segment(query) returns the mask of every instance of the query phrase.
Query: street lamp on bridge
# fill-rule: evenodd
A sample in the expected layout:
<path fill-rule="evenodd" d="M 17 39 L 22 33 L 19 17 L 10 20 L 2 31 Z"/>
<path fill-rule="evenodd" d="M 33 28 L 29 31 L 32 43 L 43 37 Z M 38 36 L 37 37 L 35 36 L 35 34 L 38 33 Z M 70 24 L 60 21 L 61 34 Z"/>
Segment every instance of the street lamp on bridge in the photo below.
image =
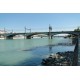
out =
<path fill-rule="evenodd" d="M 52 27 L 49 23 L 49 32 L 51 32 L 52 31 Z"/>
<path fill-rule="evenodd" d="M 27 29 L 29 28 L 26 29 L 30 31 L 31 34 L 31 29 Z"/>
<path fill-rule="evenodd" d="M 27 28 L 26 27 L 25 25 L 25 34 L 24 38 L 26 38 L 26 31 L 29 30 L 31 34 L 31 29 Z"/>
<path fill-rule="evenodd" d="M 26 34 L 26 27 L 24 27 L 25 31 Z"/>
<path fill-rule="evenodd" d="M 52 39 L 52 34 L 51 36 L 52 28 L 52 27 L 49 23 L 49 39 Z"/>
<path fill-rule="evenodd" d="M 25 27 L 25 34 L 27 29 L 28 30 L 29 30 L 31 34 L 31 27 L 30 29 Z"/>

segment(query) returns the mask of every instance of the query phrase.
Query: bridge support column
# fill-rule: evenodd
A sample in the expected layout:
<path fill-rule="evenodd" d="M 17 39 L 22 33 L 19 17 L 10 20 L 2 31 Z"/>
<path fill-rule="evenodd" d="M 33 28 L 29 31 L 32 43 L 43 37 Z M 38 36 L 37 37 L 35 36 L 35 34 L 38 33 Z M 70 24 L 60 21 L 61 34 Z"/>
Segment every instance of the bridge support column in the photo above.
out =
<path fill-rule="evenodd" d="M 31 39 L 31 35 L 30 37 L 26 36 L 26 39 Z"/>
<path fill-rule="evenodd" d="M 53 39 L 53 35 L 51 35 L 51 39 Z"/>
<path fill-rule="evenodd" d="M 26 35 L 24 35 L 24 39 L 27 39 Z"/>
<path fill-rule="evenodd" d="M 53 35 L 49 35 L 49 39 L 53 39 Z"/>

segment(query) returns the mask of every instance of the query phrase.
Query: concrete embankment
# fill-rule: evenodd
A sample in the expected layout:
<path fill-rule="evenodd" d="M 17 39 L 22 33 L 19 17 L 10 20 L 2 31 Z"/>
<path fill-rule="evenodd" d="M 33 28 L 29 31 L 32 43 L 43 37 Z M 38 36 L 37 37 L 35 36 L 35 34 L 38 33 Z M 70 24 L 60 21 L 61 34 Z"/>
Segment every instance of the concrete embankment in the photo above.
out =
<path fill-rule="evenodd" d="M 71 65 L 76 66 L 78 65 L 78 38 L 74 38 L 75 46 L 73 58 L 73 64 Z"/>
<path fill-rule="evenodd" d="M 42 65 L 47 66 L 72 66 L 73 60 L 73 52 L 72 51 L 69 51 L 65 52 L 59 52 L 55 54 L 50 55 L 48 58 L 42 60 Z"/>

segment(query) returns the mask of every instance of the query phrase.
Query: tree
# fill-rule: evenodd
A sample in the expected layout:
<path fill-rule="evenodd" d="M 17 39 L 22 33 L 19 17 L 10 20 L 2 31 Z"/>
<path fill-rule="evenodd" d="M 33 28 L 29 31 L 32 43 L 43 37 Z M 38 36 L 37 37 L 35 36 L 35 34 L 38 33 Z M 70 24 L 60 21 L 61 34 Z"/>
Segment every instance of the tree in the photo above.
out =
<path fill-rule="evenodd" d="M 75 28 L 74 31 L 80 31 L 80 30 L 79 26 L 76 30 Z"/>

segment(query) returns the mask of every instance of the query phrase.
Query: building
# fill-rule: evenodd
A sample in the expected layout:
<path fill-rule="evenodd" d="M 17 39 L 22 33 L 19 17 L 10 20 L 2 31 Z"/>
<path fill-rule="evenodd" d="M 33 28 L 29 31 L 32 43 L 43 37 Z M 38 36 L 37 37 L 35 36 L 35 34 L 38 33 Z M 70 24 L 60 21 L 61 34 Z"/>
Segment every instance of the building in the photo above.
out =
<path fill-rule="evenodd" d="M 1 30 L 0 29 L 0 34 L 8 33 L 6 32 L 8 31 Z"/>

